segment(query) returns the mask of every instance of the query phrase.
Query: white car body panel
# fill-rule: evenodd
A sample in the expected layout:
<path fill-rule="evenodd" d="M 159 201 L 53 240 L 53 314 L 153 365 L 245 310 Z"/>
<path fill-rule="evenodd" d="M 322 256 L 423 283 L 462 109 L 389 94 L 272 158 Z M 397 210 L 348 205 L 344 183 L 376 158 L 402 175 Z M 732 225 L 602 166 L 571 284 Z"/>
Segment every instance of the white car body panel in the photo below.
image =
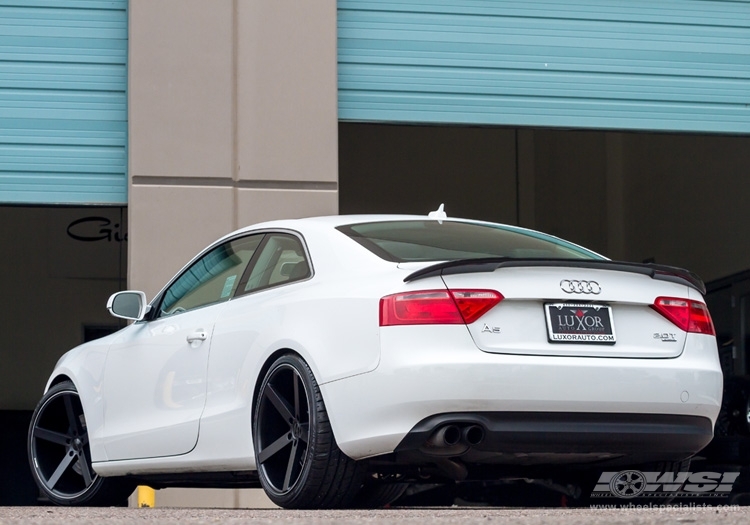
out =
<path fill-rule="evenodd" d="M 343 453 L 357 460 L 392 452 L 415 425 L 428 416 L 449 411 L 582 412 L 694 415 L 715 422 L 721 404 L 722 378 L 714 337 L 683 332 L 647 306 L 658 296 L 686 297 L 703 302 L 702 294 L 687 285 L 651 279 L 643 275 L 602 270 L 547 267 L 502 268 L 492 273 L 458 274 L 403 282 L 407 274 L 434 263 L 398 263 L 384 261 L 333 228 L 355 222 L 425 219 L 408 216 L 362 216 L 321 218 L 265 223 L 227 235 L 202 252 L 238 235 L 258 231 L 286 231 L 304 237 L 312 268 L 312 278 L 240 296 L 223 303 L 151 321 L 138 322 L 109 337 L 75 348 L 61 359 L 50 378 L 69 377 L 79 390 L 88 426 L 93 467 L 101 475 L 236 471 L 256 469 L 252 440 L 253 399 L 267 361 L 284 350 L 298 353 L 309 364 L 321 389 L 336 440 Z M 472 325 L 378 326 L 380 297 L 412 290 L 444 289 L 448 287 L 494 289 L 506 298 Z M 596 301 L 613 304 L 617 345 L 552 344 L 547 341 L 542 303 L 572 300 L 559 288 L 560 279 L 590 279 L 603 284 Z M 207 331 L 207 339 L 194 347 L 186 342 L 185 335 L 199 329 Z M 675 341 L 664 342 L 653 337 L 658 332 L 676 333 Z M 482 331 L 485 324 L 500 331 Z"/>
<path fill-rule="evenodd" d="M 120 332 L 83 344 L 69 351 L 59 359 L 45 387 L 45 393 L 56 382 L 61 378 L 67 377 L 73 381 L 79 391 L 87 394 L 80 397 L 86 418 L 87 429 L 90 437 L 90 451 L 95 461 L 104 461 L 108 459 L 101 439 L 104 426 L 104 400 L 101 392 L 104 370 L 109 344 L 118 337 Z"/>
<path fill-rule="evenodd" d="M 610 358 L 570 357 L 485 353 L 473 347 L 465 326 L 444 326 L 439 329 L 409 326 L 384 329 L 382 335 L 382 354 L 380 366 L 374 372 L 323 385 L 323 392 L 330 410 L 339 447 L 351 457 L 360 458 L 391 452 L 416 423 L 435 413 L 478 411 L 608 412 L 699 415 L 710 419 L 714 424 L 721 402 L 722 376 L 712 337 L 695 334 L 689 334 L 690 343 L 677 359 L 622 359 L 615 362 Z M 689 392 L 688 402 L 682 402 L 682 392 Z M 457 347 L 465 348 L 462 353 L 455 352 Z"/>
<path fill-rule="evenodd" d="M 105 401 L 104 428 L 101 439 L 109 460 L 156 457 L 185 454 L 193 449 L 198 439 L 200 418 L 206 401 L 206 374 L 214 319 L 227 304 L 220 304 L 144 323 L 136 323 L 123 330 L 120 337 L 110 347 L 105 367 L 102 392 Z M 187 342 L 188 335 L 199 331 L 206 332 L 207 340 Z"/>
<path fill-rule="evenodd" d="M 682 351 L 686 340 L 686 333 L 678 329 L 669 321 L 650 307 L 658 296 L 687 297 L 689 286 L 663 281 L 655 281 L 647 276 L 632 273 L 578 268 L 542 268 L 503 268 L 491 274 L 464 274 L 444 276 L 445 283 L 451 288 L 489 288 L 501 292 L 505 299 L 478 322 L 471 325 L 470 330 L 475 341 L 482 350 L 501 353 L 571 356 L 592 356 L 632 358 L 640 357 L 661 358 L 677 357 Z M 611 305 L 617 340 L 615 345 L 593 344 L 548 343 L 543 303 L 581 302 L 593 301 Z M 596 295 L 566 294 L 561 290 L 560 282 L 566 279 L 596 281 L 601 287 L 601 293 Z M 662 333 L 668 333 L 673 335 L 667 343 L 653 336 Z M 482 331 L 485 325 L 491 328 L 497 327 L 500 332 Z"/>

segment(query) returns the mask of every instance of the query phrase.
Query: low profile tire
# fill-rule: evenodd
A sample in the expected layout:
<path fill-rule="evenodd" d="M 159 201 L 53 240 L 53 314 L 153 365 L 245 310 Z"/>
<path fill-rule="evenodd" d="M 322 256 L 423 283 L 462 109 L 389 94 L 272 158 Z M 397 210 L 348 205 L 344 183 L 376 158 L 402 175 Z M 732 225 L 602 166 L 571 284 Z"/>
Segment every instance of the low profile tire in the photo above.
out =
<path fill-rule="evenodd" d="M 117 478 L 101 478 L 92 469 L 88 435 L 83 410 L 78 393 L 72 382 L 66 381 L 53 386 L 43 396 L 33 413 L 28 434 L 27 447 L 32 475 L 44 496 L 54 503 L 60 505 L 115 506 L 127 504 L 127 498 L 136 486 L 125 480 Z"/>
<path fill-rule="evenodd" d="M 307 363 L 295 354 L 287 354 L 276 360 L 268 370 L 259 389 L 254 412 L 253 433 L 256 462 L 260 481 L 268 497 L 276 504 L 285 508 L 346 508 L 353 505 L 354 498 L 362 484 L 362 474 L 359 465 L 343 453 L 336 444 L 319 388 Z"/>
<path fill-rule="evenodd" d="M 389 483 L 376 481 L 366 481 L 361 488 L 354 501 L 354 506 L 363 509 L 374 509 L 386 507 L 400 498 L 405 492 L 410 485 L 406 483 L 393 482 Z"/>

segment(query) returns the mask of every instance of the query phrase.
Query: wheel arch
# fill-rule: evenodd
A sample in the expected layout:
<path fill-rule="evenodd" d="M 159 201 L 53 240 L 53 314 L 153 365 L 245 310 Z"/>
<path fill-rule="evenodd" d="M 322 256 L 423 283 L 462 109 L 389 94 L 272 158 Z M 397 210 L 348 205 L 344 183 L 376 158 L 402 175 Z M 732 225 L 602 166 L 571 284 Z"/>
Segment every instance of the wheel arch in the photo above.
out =
<path fill-rule="evenodd" d="M 299 352 L 291 348 L 284 347 L 276 350 L 269 355 L 268 356 L 259 370 L 256 379 L 251 400 L 251 417 L 254 422 L 258 394 L 264 379 L 268 371 L 276 360 L 284 355 L 291 354 L 295 355 L 309 364 L 309 362 L 307 358 Z M 313 374 L 315 377 L 315 373 L 313 369 Z"/>
<path fill-rule="evenodd" d="M 47 389 L 46 387 L 45 392 L 51 388 L 56 385 L 67 381 L 73 383 L 75 387 L 75 382 L 69 375 L 62 373 L 64 374 L 59 374 L 50 379 L 48 382 Z"/>
<path fill-rule="evenodd" d="M 93 377 L 85 373 L 76 374 L 80 369 L 75 366 L 70 367 L 64 366 L 56 369 L 50 377 L 44 390 L 45 394 L 56 385 L 66 382 L 70 382 L 78 394 L 86 420 L 89 433 L 91 452 L 93 462 L 104 461 L 107 457 L 101 441 L 100 433 L 104 423 L 103 402 L 94 395 L 97 384 Z"/>
<path fill-rule="evenodd" d="M 255 420 L 255 415 L 258 395 L 265 376 L 275 361 L 284 355 L 295 355 L 304 361 L 309 367 L 315 381 L 320 385 L 320 373 L 318 372 L 314 362 L 311 362 L 311 357 L 305 352 L 299 351 L 289 346 L 283 346 L 269 354 L 258 372 L 253 389 L 250 408 L 250 412 L 251 422 Z M 330 411 L 328 415 L 331 425 L 331 431 L 336 440 L 336 429 L 335 416 L 332 417 Z M 321 388 L 320 394 L 326 407 L 328 406 L 326 396 Z"/>
<path fill-rule="evenodd" d="M 58 505 L 119 506 L 126 505 L 128 496 L 136 486 L 130 479 L 106 479 L 96 473 L 91 463 L 90 436 L 86 423 L 82 418 L 85 411 L 82 400 L 72 379 L 67 374 L 57 374 L 50 378 L 48 387 L 33 413 L 27 436 L 27 452 L 32 476 L 42 494 Z M 43 444 L 53 442 L 55 447 Z M 61 452 L 60 445 L 66 448 Z M 62 411 L 62 421 L 59 415 Z"/>

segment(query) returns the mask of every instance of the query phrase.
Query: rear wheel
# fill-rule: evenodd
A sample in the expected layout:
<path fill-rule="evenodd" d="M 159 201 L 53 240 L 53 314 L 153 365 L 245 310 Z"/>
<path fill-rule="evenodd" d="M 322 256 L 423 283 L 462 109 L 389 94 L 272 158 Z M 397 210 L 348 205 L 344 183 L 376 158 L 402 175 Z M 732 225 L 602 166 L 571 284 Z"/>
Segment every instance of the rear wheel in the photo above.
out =
<path fill-rule="evenodd" d="M 136 485 L 117 478 L 103 478 L 97 475 L 92 468 L 88 434 L 82 406 L 78 393 L 72 382 L 66 381 L 53 386 L 44 395 L 34 411 L 29 429 L 27 446 L 32 475 L 44 495 L 51 501 L 59 505 L 78 505 L 101 506 L 126 505 L 128 497 Z"/>
<path fill-rule="evenodd" d="M 397 500 L 404 494 L 409 485 L 408 483 L 390 482 L 385 482 L 374 479 L 365 482 L 356 496 L 354 503 L 354 507 L 367 509 L 378 508 L 383 508 Z"/>
<path fill-rule="evenodd" d="M 254 411 L 253 434 L 256 460 L 260 481 L 269 498 L 277 505 L 287 508 L 341 508 L 351 506 L 362 483 L 361 467 L 341 451 L 335 441 L 326 410 L 318 385 L 307 363 L 295 354 L 288 354 L 275 361 L 266 374 L 260 387 Z"/>

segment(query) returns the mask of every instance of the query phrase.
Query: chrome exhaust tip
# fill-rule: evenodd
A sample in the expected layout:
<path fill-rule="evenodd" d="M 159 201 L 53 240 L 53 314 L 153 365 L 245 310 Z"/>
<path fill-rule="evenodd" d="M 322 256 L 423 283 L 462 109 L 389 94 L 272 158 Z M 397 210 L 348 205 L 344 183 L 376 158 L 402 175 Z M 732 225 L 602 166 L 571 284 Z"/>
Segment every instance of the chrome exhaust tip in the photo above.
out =
<path fill-rule="evenodd" d="M 462 429 L 461 434 L 461 440 L 466 444 L 470 446 L 474 446 L 478 445 L 483 441 L 485 436 L 485 432 L 483 428 L 479 425 L 468 425 Z"/>
<path fill-rule="evenodd" d="M 457 425 L 448 424 L 438 428 L 427 441 L 427 445 L 433 447 L 450 447 L 459 443 L 461 439 L 462 435 L 461 431 Z"/>
<path fill-rule="evenodd" d="M 458 426 L 454 424 L 445 424 L 435 430 L 420 449 L 423 452 L 431 456 L 442 457 L 460 456 L 466 453 L 471 447 L 465 443 L 462 443 L 462 429 Z"/>

